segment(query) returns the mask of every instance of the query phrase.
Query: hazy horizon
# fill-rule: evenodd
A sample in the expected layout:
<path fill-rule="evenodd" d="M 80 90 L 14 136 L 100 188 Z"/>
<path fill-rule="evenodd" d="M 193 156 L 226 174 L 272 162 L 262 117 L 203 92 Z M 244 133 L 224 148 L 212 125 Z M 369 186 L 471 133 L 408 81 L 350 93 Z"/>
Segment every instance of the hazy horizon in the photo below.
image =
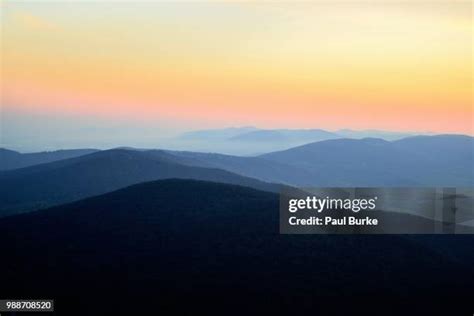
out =
<path fill-rule="evenodd" d="M 144 126 L 139 127 L 124 123 L 118 123 L 114 126 L 96 127 L 84 124 L 73 127 L 65 124 L 63 128 L 76 129 L 81 138 L 73 139 L 56 135 L 54 129 L 47 131 L 43 131 L 41 140 L 27 141 L 27 137 L 19 138 L 14 142 L 8 143 L 2 139 L 0 147 L 24 153 L 87 148 L 104 150 L 123 147 L 128 147 L 140 149 L 158 149 L 237 154 L 243 151 L 245 155 L 254 154 L 259 154 L 272 151 L 273 146 L 270 142 L 266 147 L 261 143 L 231 141 L 231 137 L 211 140 L 205 137 L 190 139 L 183 138 L 187 133 L 202 132 L 218 132 L 222 130 L 233 129 L 250 128 L 261 131 L 285 130 L 289 131 L 308 130 L 319 130 L 319 128 L 284 128 L 268 129 L 255 126 L 227 126 L 212 128 L 193 128 L 184 130 L 164 131 L 160 127 Z M 336 134 L 343 138 L 379 138 L 392 141 L 380 135 L 388 135 L 393 134 L 393 140 L 416 136 L 455 135 L 463 135 L 473 137 L 473 135 L 454 133 L 435 133 L 428 131 L 417 132 L 413 131 L 394 131 L 370 129 L 360 130 L 342 128 L 335 130 L 321 130 Z M 313 141 L 295 141 L 296 145 L 284 145 L 275 149 L 288 148 L 312 142 Z M 358 136 L 348 136 L 336 133 L 344 131 L 353 132 Z M 97 134 L 109 135 L 97 140 Z M 19 137 L 22 133 L 14 133 L 11 137 Z M 40 122 L 38 129 L 44 129 Z M 259 148 L 271 148 L 268 150 L 259 150 Z"/>
<path fill-rule="evenodd" d="M 19 149 L 131 146 L 158 147 L 162 141 L 186 131 L 249 125 L 267 129 L 303 129 L 314 128 L 332 131 L 344 128 L 359 130 L 371 129 L 414 133 L 457 134 L 474 135 L 472 99 L 472 3 L 462 1 L 396 2 L 382 1 L 318 2 L 314 3 L 232 2 L 72 2 L 67 1 L 47 2 L 7 1 L 1 3 L 2 56 L 0 138 L 1 146 Z"/>

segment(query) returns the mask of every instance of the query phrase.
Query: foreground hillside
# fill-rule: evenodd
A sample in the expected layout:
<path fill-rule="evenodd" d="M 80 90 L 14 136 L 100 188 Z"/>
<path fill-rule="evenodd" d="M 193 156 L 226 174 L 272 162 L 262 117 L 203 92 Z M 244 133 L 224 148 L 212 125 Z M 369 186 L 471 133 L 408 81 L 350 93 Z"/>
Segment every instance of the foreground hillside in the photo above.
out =
<path fill-rule="evenodd" d="M 278 195 L 232 185 L 186 180 L 164 180 L 139 184 L 114 192 L 42 211 L 0 219 L 0 249 L 7 255 L 0 262 L 0 297 L 55 297 L 58 315 L 86 314 L 99 315 L 117 312 L 139 314 L 144 307 L 157 312 L 179 312 L 184 314 L 215 311 L 230 314 L 265 312 L 293 312 L 305 309 L 310 312 L 347 311 L 381 312 L 380 306 L 393 306 L 395 302 L 403 302 L 403 312 L 418 313 L 448 309 L 452 314 L 465 308 L 470 312 L 474 282 L 472 236 L 357 236 L 279 235 Z"/>

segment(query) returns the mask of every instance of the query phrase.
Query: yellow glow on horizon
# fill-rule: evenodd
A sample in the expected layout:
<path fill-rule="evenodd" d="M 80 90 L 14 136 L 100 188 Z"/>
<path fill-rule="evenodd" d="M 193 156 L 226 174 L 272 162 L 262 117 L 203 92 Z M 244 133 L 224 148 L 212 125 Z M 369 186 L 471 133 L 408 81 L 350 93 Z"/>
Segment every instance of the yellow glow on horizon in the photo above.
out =
<path fill-rule="evenodd" d="M 3 21 L 4 44 L 2 50 L 4 63 L 2 81 L 5 106 L 34 111 L 63 111 L 101 115 L 132 115 L 145 118 L 164 116 L 179 118 L 205 117 L 216 122 L 260 125 L 270 124 L 324 128 L 353 127 L 430 130 L 473 134 L 472 83 L 472 19 L 470 2 L 378 3 L 361 2 L 341 3 L 318 2 L 312 3 L 182 3 L 140 4 L 74 3 L 53 5 L 9 2 L 4 8 Z M 316 123 L 307 117 L 319 117 Z"/>

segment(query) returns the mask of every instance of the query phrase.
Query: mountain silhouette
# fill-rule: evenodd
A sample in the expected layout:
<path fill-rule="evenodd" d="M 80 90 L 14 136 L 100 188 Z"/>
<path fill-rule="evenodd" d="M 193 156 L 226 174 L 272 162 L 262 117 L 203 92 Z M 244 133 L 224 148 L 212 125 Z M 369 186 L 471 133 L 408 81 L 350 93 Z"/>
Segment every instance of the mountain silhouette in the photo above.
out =
<path fill-rule="evenodd" d="M 341 129 L 334 132 L 342 138 L 353 138 L 357 139 L 366 138 L 378 138 L 383 139 L 389 141 L 398 140 L 404 138 L 411 137 L 417 134 L 414 133 L 404 132 L 395 132 L 379 130 L 357 130 L 345 129 Z"/>
<path fill-rule="evenodd" d="M 279 235 L 278 195 L 241 186 L 190 180 L 173 179 L 142 183 L 113 192 L 41 211 L 0 219 L 0 248 L 5 255 L 0 262 L 0 297 L 55 297 L 59 315 L 103 315 L 117 312 L 139 314 L 142 309 L 180 313 L 226 310 L 230 313 L 314 311 L 316 305 L 319 312 L 366 309 L 368 305 L 387 306 L 394 300 L 403 301 L 410 310 L 438 311 L 446 307 L 453 313 L 459 309 L 472 308 L 473 272 L 472 236 L 445 236 L 349 235 Z M 437 251 L 450 248 L 449 252 Z"/>
<path fill-rule="evenodd" d="M 228 139 L 235 136 L 249 132 L 258 130 L 257 128 L 249 126 L 243 127 L 233 127 L 220 129 L 200 130 L 187 132 L 180 135 L 180 139 L 193 140 L 223 140 Z"/>
<path fill-rule="evenodd" d="M 179 150 L 219 153 L 223 154 L 252 156 L 277 151 L 285 150 L 293 147 L 323 140 L 349 138 L 353 139 L 370 138 L 379 138 L 390 141 L 397 140 L 406 137 L 417 135 L 412 133 L 394 132 L 379 130 L 358 130 L 342 129 L 333 132 L 321 129 L 264 129 L 253 127 L 231 127 L 231 128 L 200 130 L 186 132 L 175 138 L 173 142 L 163 146 L 170 149 Z"/>
<path fill-rule="evenodd" d="M 282 151 L 265 154 L 258 157 L 304 169 L 313 174 L 313 186 L 325 186 L 474 186 L 474 137 L 455 135 L 439 135 L 437 136 L 419 136 L 391 142 L 373 138 L 357 139 L 342 139 L 330 140 L 312 143 Z"/>
<path fill-rule="evenodd" d="M 252 131 L 235 136 L 229 139 L 235 141 L 258 142 L 311 142 L 330 139 L 337 138 L 342 137 L 336 134 L 319 129 L 303 129 L 299 130 L 281 129 L 277 129 L 275 130 L 262 130 Z"/>
<path fill-rule="evenodd" d="M 64 159 L 72 158 L 92 153 L 98 151 L 95 149 L 83 149 L 61 150 L 44 152 L 32 153 L 21 153 L 14 151 L 2 148 L 0 148 L 0 170 L 8 170 L 26 167 L 39 164 L 51 162 Z"/>
<path fill-rule="evenodd" d="M 88 155 L 1 173 L 0 178 L 0 216 L 39 209 L 113 191 L 120 188 L 146 181 L 171 178 L 196 179 L 243 185 L 269 191 L 277 191 L 279 186 L 235 174 L 222 170 L 189 166 L 178 163 L 180 159 L 163 152 L 143 152 L 139 151 L 115 149 L 93 153 Z"/>
<path fill-rule="evenodd" d="M 199 130 L 187 132 L 180 135 L 181 139 L 208 141 L 213 140 L 230 140 L 246 142 L 281 141 L 306 142 L 311 142 L 339 138 L 352 138 L 356 139 L 365 138 L 379 138 L 390 141 L 413 136 L 417 134 L 414 133 L 386 131 L 382 130 L 360 130 L 342 129 L 332 132 L 321 129 L 262 129 L 254 127 L 234 127 L 232 128 L 215 129 L 203 130 Z"/>
<path fill-rule="evenodd" d="M 418 136 L 391 142 L 373 138 L 357 139 L 337 139 L 312 143 L 283 151 L 266 154 L 255 157 L 244 157 L 220 154 L 177 151 L 167 151 L 171 155 L 182 158 L 181 163 L 197 166 L 217 168 L 270 182 L 282 183 L 295 186 L 459 186 L 469 186 L 474 184 L 473 164 L 474 164 L 473 138 L 468 136 L 454 135 L 440 135 L 436 136 Z"/>
<path fill-rule="evenodd" d="M 168 178 L 181 178 L 205 180 L 243 185 L 268 191 L 277 191 L 279 186 L 264 182 L 277 183 L 292 186 L 344 187 L 353 186 L 363 187 L 394 186 L 441 186 L 468 187 L 474 185 L 474 142 L 472 137 L 457 135 L 438 135 L 413 137 L 391 142 L 373 138 L 357 139 L 338 139 L 316 142 L 282 151 L 270 153 L 255 157 L 243 157 L 218 154 L 156 150 L 141 150 L 119 149 L 97 152 L 79 157 L 13 170 L 0 172 L 0 216 L 38 209 L 112 191 L 135 183 Z"/>
<path fill-rule="evenodd" d="M 166 151 L 170 154 L 180 163 L 193 166 L 197 166 L 209 168 L 216 168 L 225 170 L 245 176 L 250 177 L 257 178 L 264 181 L 286 184 L 300 184 L 302 180 L 310 178 L 307 170 L 290 165 L 258 157 L 246 157 L 220 154 L 210 153 L 202 153 L 183 151 Z"/>

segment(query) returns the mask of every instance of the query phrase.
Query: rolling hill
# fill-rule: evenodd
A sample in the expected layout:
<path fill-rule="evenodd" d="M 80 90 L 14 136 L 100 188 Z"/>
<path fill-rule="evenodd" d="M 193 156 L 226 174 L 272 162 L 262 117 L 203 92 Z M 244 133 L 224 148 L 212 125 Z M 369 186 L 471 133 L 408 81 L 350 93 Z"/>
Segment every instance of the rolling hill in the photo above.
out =
<path fill-rule="evenodd" d="M 439 135 L 437 136 L 417 136 L 391 142 L 373 138 L 357 139 L 337 139 L 312 143 L 283 151 L 266 154 L 254 157 L 243 157 L 210 153 L 166 151 L 170 154 L 181 159 L 181 163 L 197 166 L 217 168 L 266 181 L 282 183 L 295 186 L 433 186 L 474 186 L 474 142 L 472 137 L 459 135 Z"/>
<path fill-rule="evenodd" d="M 179 159 L 166 153 L 160 152 L 146 152 L 116 149 L 98 152 L 83 156 L 6 172 L 0 173 L 0 215 L 4 216 L 21 212 L 35 210 L 109 192 L 134 184 L 147 181 L 170 178 L 196 179 L 243 185 L 269 191 L 277 191 L 279 186 L 231 173 L 227 171 L 209 168 L 204 168 L 184 165 L 179 163 Z"/>
<path fill-rule="evenodd" d="M 118 312 L 140 314 L 145 309 L 178 313 L 217 312 L 224 310 L 230 313 L 314 311 L 316 301 L 318 312 L 367 311 L 368 306 L 388 306 L 394 300 L 401 301 L 413 311 L 441 311 L 444 307 L 452 313 L 471 308 L 474 274 L 472 263 L 472 236 L 367 236 L 283 235 L 279 234 L 278 198 L 276 194 L 239 186 L 190 180 L 163 180 L 139 184 L 113 192 L 41 211 L 0 219 L 0 248 L 6 255 L 0 262 L 0 297 L 42 297 L 55 298 L 58 315 L 100 315 Z"/>
<path fill-rule="evenodd" d="M 29 153 L 21 153 L 14 151 L 2 148 L 0 148 L 0 170 L 8 170 L 22 168 L 34 165 L 56 161 L 64 159 L 72 158 L 81 156 L 92 153 L 99 150 L 93 149 L 83 149 L 63 150 L 51 151 L 47 152 Z"/>
<path fill-rule="evenodd" d="M 262 182 L 262 181 L 293 186 L 341 187 L 354 186 L 362 187 L 395 186 L 403 187 L 418 186 L 442 186 L 468 187 L 474 185 L 474 142 L 472 137 L 452 135 L 440 135 L 436 136 L 418 136 L 390 142 L 379 139 L 339 139 L 317 142 L 278 152 L 271 153 L 255 157 L 243 157 L 219 154 L 172 151 L 119 149 L 97 152 L 83 156 L 14 170 L 0 172 L 0 212 L 3 216 L 23 211 L 38 209 L 112 191 L 135 183 L 168 178 L 188 178 L 244 185 L 269 191 L 276 191 L 278 186 Z"/>
<path fill-rule="evenodd" d="M 340 139 L 317 142 L 282 151 L 265 154 L 258 157 L 303 169 L 314 174 L 313 185 L 318 186 L 474 186 L 474 137 L 458 135 L 438 135 L 436 136 L 419 136 L 390 142 L 379 139 L 367 138 L 359 140 L 353 139 Z"/>
<path fill-rule="evenodd" d="M 304 183 L 305 179 L 308 179 L 308 171 L 291 165 L 270 160 L 258 157 L 245 157 L 228 155 L 211 153 L 202 153 L 183 151 L 166 151 L 182 164 L 210 168 L 216 168 L 225 170 L 245 176 L 259 179 L 265 181 L 292 185 Z"/>

